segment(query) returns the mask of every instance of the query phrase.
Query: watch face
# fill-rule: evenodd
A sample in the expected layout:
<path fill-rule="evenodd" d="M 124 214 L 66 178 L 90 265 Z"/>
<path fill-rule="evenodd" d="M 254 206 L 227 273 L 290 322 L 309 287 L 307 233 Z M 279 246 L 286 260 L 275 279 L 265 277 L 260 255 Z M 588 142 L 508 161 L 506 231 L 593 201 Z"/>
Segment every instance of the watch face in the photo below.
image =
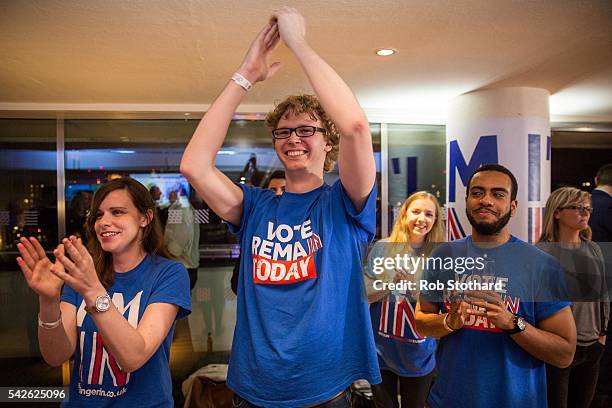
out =
<path fill-rule="evenodd" d="M 525 330 L 526 324 L 524 318 L 520 317 L 517 320 L 516 324 L 519 329 L 521 330 Z"/>
<path fill-rule="evenodd" d="M 98 312 L 102 312 L 107 311 L 110 307 L 110 297 L 107 295 L 102 295 L 104 296 L 100 296 L 96 299 L 95 306 Z"/>

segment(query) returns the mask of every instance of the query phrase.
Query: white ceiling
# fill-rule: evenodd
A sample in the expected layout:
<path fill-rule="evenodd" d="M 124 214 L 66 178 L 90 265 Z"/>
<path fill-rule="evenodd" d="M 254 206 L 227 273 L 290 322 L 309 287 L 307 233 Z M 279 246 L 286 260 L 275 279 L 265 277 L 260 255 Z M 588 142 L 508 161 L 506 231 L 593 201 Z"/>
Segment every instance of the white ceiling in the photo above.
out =
<path fill-rule="evenodd" d="M 288 1 L 306 16 L 310 44 L 346 78 L 372 120 L 421 123 L 445 123 L 446 103 L 455 96 L 479 89 L 510 86 L 542 87 L 550 91 L 552 120 L 568 122 L 612 122 L 612 0 L 523 0 L 376 0 Z M 284 3 L 278 1 L 200 0 L 9 0 L 0 2 L 0 110 L 195 112 L 204 111 L 234 72 L 252 38 L 266 22 L 272 9 Z M 262 112 L 289 93 L 309 90 L 308 84 L 288 50 L 280 45 L 273 57 L 284 65 L 276 77 L 255 86 L 244 101 L 241 112 Z M 394 47 L 398 52 L 394 57 L 380 58 L 373 51 L 380 47 Z"/>

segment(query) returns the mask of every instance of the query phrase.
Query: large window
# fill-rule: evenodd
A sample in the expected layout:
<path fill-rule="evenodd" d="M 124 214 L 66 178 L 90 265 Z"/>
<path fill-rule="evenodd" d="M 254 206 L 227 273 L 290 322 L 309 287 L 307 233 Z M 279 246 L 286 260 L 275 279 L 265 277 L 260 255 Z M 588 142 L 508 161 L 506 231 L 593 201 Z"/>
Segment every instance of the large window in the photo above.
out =
<path fill-rule="evenodd" d="M 59 234 L 77 234 L 85 237 L 84 225 L 93 195 L 103 183 L 116 177 L 129 176 L 136 178 L 149 188 L 158 205 L 158 214 L 168 228 L 185 221 L 173 215 L 170 204 L 179 197 L 198 214 L 193 222 L 198 238 L 200 261 L 195 286 L 192 292 L 192 315 L 177 324 L 171 358 L 172 377 L 179 381 L 206 362 L 227 360 L 227 354 L 231 347 L 236 311 L 236 298 L 230 290 L 230 278 L 241 249 L 223 221 L 210 210 L 179 172 L 179 164 L 184 150 L 197 125 L 197 120 L 69 119 L 63 120 L 22 120 L 0 119 L 0 150 L 5 194 L 0 195 L 0 256 L 2 268 L 0 272 L 0 302 L 3 320 L 0 324 L 0 338 L 4 346 L 0 354 L 2 367 L 22 367 L 23 375 L 15 376 L 14 370 L 0 369 L 0 383 L 14 385 L 59 385 L 62 380 L 62 369 L 48 367 L 40 357 L 37 341 L 36 315 L 38 310 L 37 297 L 27 286 L 15 262 L 17 254 L 15 243 L 20 236 L 37 236 L 49 253 L 58 243 Z M 216 160 L 217 167 L 236 183 L 264 184 L 271 173 L 283 168 L 273 149 L 270 132 L 261 121 L 234 120 Z M 381 125 L 371 124 L 376 163 L 378 184 L 377 217 L 377 237 L 381 237 Z M 339 178 L 337 169 L 325 175 L 325 181 L 331 184 Z M 65 189 L 58 194 L 58 184 Z"/>
<path fill-rule="evenodd" d="M 19 369 L 40 365 L 37 335 L 37 326 L 38 298 L 29 288 L 15 260 L 18 253 L 16 244 L 22 236 L 36 236 L 46 249 L 52 249 L 58 244 L 57 185 L 56 124 L 55 120 L 19 120 L 1 119 L 0 124 L 0 171 L 2 175 L 2 194 L 0 194 L 0 345 L 0 359 L 2 367 L 9 367 L 19 364 Z M 62 379 L 60 369 L 46 368 L 42 377 L 33 379 L 32 384 L 53 384 Z M 16 385 L 26 380 L 16 377 L 13 371 L 2 369 L 0 373 L 0 383 L 4 385 Z"/>
<path fill-rule="evenodd" d="M 388 124 L 387 128 L 388 152 L 388 208 L 389 232 L 391 231 L 396 215 L 406 198 L 411 194 L 417 191 L 428 191 L 439 199 L 441 206 L 445 204 L 446 197 L 445 148 L 445 126 Z"/>

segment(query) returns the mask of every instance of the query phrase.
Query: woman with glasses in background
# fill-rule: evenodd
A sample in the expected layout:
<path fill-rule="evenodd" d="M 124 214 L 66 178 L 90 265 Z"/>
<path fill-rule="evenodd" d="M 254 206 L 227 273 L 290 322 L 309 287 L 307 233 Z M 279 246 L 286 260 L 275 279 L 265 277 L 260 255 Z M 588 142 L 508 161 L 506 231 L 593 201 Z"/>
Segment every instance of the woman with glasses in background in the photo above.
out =
<path fill-rule="evenodd" d="M 547 382 L 549 407 L 554 408 L 588 408 L 593 397 L 599 371 L 599 363 L 603 352 L 606 339 L 605 334 L 610 312 L 609 301 L 604 298 L 607 293 L 603 254 L 598 245 L 591 241 L 591 230 L 588 223 L 592 211 L 590 193 L 571 187 L 563 187 L 554 191 L 547 200 L 541 236 L 537 245 L 558 259 L 564 271 L 569 298 L 573 302 L 571 308 L 576 322 L 577 334 L 577 344 L 574 360 L 568 368 L 558 368 L 547 364 Z"/>

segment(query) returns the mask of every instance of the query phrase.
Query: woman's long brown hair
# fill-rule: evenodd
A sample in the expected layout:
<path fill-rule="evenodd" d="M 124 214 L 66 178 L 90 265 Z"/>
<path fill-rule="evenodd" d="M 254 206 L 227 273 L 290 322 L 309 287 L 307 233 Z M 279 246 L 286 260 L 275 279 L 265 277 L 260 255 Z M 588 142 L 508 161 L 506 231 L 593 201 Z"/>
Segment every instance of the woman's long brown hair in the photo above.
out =
<path fill-rule="evenodd" d="M 103 250 L 96 234 L 95 229 L 96 215 L 102 202 L 110 192 L 117 190 L 126 190 L 131 198 L 132 202 L 138 211 L 150 220 L 143 229 L 141 245 L 146 253 L 171 258 L 164 244 L 161 226 L 156 213 L 155 203 L 147 189 L 139 182 L 129 177 L 125 177 L 107 182 L 95 193 L 86 223 L 86 229 L 88 240 L 88 250 L 92 256 L 98 277 L 105 288 L 112 286 L 115 277 L 115 273 L 111 254 Z"/>

